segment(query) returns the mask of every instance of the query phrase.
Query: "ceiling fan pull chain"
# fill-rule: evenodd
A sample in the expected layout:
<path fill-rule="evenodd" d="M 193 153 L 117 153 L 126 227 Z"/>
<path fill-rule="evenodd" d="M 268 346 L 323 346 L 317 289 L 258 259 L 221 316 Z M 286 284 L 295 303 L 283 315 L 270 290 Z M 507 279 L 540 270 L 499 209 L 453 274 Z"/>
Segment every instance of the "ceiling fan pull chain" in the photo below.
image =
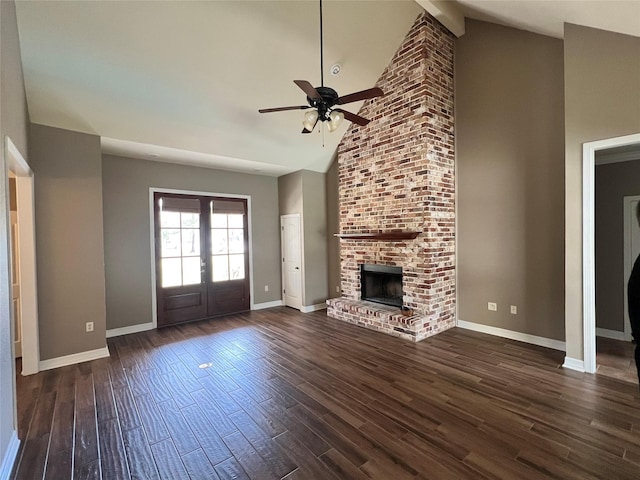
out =
<path fill-rule="evenodd" d="M 322 125 L 320 127 L 322 134 L 322 147 L 325 148 L 325 134 L 324 123 L 322 123 Z"/>

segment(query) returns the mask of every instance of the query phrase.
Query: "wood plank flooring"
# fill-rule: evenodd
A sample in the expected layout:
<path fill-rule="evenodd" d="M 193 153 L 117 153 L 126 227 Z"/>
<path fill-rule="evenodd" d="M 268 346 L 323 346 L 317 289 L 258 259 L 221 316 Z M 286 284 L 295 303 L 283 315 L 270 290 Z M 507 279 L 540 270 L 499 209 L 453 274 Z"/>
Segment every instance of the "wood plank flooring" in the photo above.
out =
<path fill-rule="evenodd" d="M 635 344 L 629 341 L 616 340 L 602 337 L 596 337 L 596 350 L 597 374 L 617 378 L 621 380 L 633 383 L 638 384 L 638 376 L 634 356 Z"/>
<path fill-rule="evenodd" d="M 391 480 L 418 479 L 638 479 L 640 475 L 640 402 L 638 386 L 615 379 L 561 369 L 564 353 L 454 328 L 417 345 L 327 318 L 324 312 L 305 314 L 283 307 L 109 339 L 111 357 L 17 379 L 20 450 L 14 479 L 261 479 L 370 479 Z"/>

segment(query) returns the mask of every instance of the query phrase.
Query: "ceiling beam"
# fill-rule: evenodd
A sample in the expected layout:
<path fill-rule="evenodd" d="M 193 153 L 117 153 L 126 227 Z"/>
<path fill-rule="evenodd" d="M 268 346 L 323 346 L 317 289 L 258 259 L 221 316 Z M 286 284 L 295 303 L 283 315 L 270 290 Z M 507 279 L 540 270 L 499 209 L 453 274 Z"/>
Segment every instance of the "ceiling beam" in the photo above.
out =
<path fill-rule="evenodd" d="M 416 0 L 417 3 L 435 18 L 452 33 L 457 37 L 464 35 L 465 31 L 465 21 L 464 16 L 459 9 L 455 2 L 442 0 Z"/>

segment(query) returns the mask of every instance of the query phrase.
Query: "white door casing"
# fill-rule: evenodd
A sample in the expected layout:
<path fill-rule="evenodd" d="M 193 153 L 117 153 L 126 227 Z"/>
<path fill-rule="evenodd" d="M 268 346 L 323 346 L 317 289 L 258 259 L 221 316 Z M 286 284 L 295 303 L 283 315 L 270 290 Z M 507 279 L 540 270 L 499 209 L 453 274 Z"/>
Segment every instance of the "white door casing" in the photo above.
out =
<path fill-rule="evenodd" d="M 640 196 L 624 196 L 624 286 L 624 333 L 625 339 L 630 340 L 632 339 L 630 322 L 628 314 L 628 299 L 626 286 L 634 263 L 640 252 L 640 228 L 636 216 L 636 210 L 638 202 L 640 202 Z"/>
<path fill-rule="evenodd" d="M 20 278 L 20 299 L 22 366 L 22 375 L 28 375 L 38 373 L 40 364 L 38 321 L 35 237 L 35 211 L 34 188 L 34 175 L 27 162 L 8 136 L 6 136 L 4 147 L 8 170 L 16 175 L 17 210 L 19 229 L 16 242 L 19 253 L 18 267 Z"/>
<path fill-rule="evenodd" d="M 281 215 L 281 234 L 282 256 L 283 298 L 283 303 L 287 306 L 298 309 L 302 308 L 302 250 L 301 239 L 300 218 L 300 214 Z"/>
<path fill-rule="evenodd" d="M 565 357 L 564 367 L 589 373 L 596 373 L 596 355 L 595 298 L 595 159 L 597 151 L 640 143 L 640 133 L 630 135 L 583 143 L 582 180 L 582 280 L 583 343 L 583 360 Z"/>

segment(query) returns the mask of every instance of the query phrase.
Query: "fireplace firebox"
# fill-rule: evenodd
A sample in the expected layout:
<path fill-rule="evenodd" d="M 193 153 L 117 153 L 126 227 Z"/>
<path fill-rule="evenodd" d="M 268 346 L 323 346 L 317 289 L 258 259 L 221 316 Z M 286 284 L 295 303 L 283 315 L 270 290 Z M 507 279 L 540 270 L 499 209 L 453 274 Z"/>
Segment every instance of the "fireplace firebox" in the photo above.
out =
<path fill-rule="evenodd" d="M 370 264 L 360 264 L 361 299 L 392 306 L 402 307 L 403 301 L 402 268 L 403 267 Z"/>

